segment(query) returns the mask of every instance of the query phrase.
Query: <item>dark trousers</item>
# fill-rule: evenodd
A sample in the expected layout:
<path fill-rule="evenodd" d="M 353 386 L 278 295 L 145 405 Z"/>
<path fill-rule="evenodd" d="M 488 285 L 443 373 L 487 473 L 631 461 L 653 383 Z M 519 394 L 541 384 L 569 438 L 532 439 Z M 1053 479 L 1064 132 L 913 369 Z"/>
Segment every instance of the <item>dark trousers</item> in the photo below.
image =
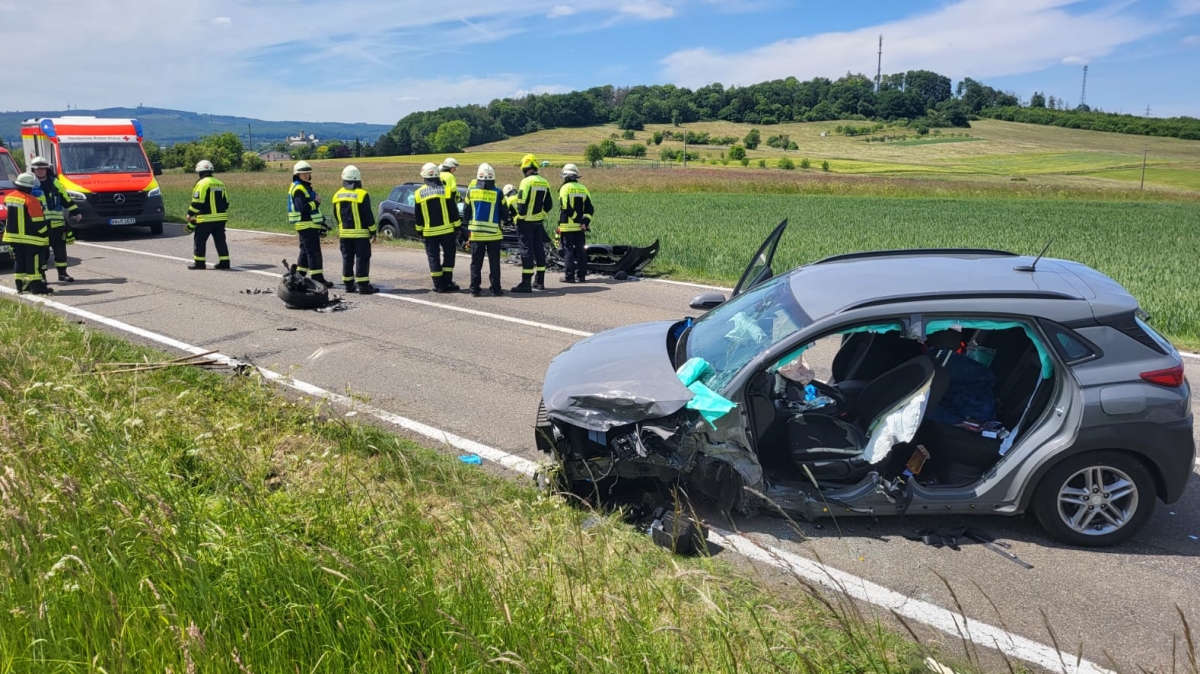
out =
<path fill-rule="evenodd" d="M 65 239 L 67 230 L 65 225 L 63 226 L 49 228 L 49 246 L 44 249 L 40 259 L 41 267 L 40 271 L 43 275 L 49 264 L 51 254 L 53 254 L 56 269 L 62 270 L 66 269 L 68 265 L 67 245 Z"/>
<path fill-rule="evenodd" d="M 490 289 L 494 294 L 501 290 L 500 274 L 501 266 L 500 255 L 502 241 L 487 241 L 485 242 L 471 242 L 470 289 L 473 293 L 481 291 L 482 269 L 485 256 L 488 260 L 489 266 Z"/>
<path fill-rule="evenodd" d="M 310 272 L 314 275 L 323 275 L 323 260 L 319 228 L 311 228 L 298 231 L 300 247 L 297 263 L 297 271 L 302 274 Z"/>
<path fill-rule="evenodd" d="M 219 261 L 230 261 L 226 237 L 226 222 L 214 222 L 212 223 L 196 223 L 193 236 L 194 242 L 194 261 L 203 263 L 206 259 L 207 240 L 211 237 L 218 254 Z"/>
<path fill-rule="evenodd" d="M 14 278 L 18 291 L 25 290 L 30 282 L 42 280 L 42 255 L 44 247 L 36 245 L 15 243 L 11 245 L 14 260 Z"/>
<path fill-rule="evenodd" d="M 531 275 L 536 272 L 544 272 L 546 267 L 545 244 L 547 240 L 545 230 L 541 222 L 517 222 L 518 243 L 521 259 L 523 275 Z"/>
<path fill-rule="evenodd" d="M 370 262 L 372 245 L 369 238 L 344 238 L 339 241 L 342 258 L 342 279 L 346 284 L 357 283 L 370 283 Z"/>
<path fill-rule="evenodd" d="M 586 233 L 582 231 L 568 231 L 561 233 L 565 271 L 565 277 L 570 278 L 574 277 L 581 281 L 585 280 L 587 269 L 586 240 Z"/>
<path fill-rule="evenodd" d="M 424 244 L 430 271 L 435 286 L 441 287 L 445 281 L 445 276 L 448 274 L 452 276 L 455 265 L 457 237 L 457 231 L 451 233 L 424 238 Z"/>

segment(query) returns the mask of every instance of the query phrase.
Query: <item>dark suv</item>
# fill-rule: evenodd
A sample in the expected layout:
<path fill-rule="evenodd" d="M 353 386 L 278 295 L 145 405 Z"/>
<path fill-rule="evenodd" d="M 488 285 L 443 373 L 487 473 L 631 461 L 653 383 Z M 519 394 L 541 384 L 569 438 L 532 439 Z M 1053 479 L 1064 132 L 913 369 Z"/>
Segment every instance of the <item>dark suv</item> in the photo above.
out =
<path fill-rule="evenodd" d="M 416 229 L 415 206 L 415 193 L 424 183 L 406 183 L 394 187 L 387 198 L 379 203 L 377 218 L 380 237 L 386 239 L 400 238 L 421 241 L 424 237 Z M 464 187 L 458 187 L 460 199 L 459 204 L 460 216 L 464 214 L 467 191 Z M 459 228 L 461 243 L 465 244 L 470 231 L 465 226 Z"/>
<path fill-rule="evenodd" d="M 691 307 L 708 311 L 694 319 L 635 325 L 602 332 L 573 345 L 554 359 L 546 374 L 534 441 L 558 462 L 560 487 L 579 493 L 606 494 L 604 483 L 676 485 L 746 512 L 778 508 L 806 517 L 895 514 L 1019 514 L 1030 509 L 1053 537 L 1075 545 L 1108 546 L 1132 537 L 1148 519 L 1157 499 L 1169 504 L 1180 498 L 1194 469 L 1195 452 L 1189 390 L 1179 352 L 1150 326 L 1136 299 L 1114 280 L 1076 261 L 1024 257 L 1004 251 L 947 249 L 879 251 L 836 256 L 775 276 L 770 266 L 786 221 L 764 243 L 728 300 L 716 294 L 698 296 Z M 827 374 L 807 367 L 803 353 L 827 337 L 836 351 Z"/>

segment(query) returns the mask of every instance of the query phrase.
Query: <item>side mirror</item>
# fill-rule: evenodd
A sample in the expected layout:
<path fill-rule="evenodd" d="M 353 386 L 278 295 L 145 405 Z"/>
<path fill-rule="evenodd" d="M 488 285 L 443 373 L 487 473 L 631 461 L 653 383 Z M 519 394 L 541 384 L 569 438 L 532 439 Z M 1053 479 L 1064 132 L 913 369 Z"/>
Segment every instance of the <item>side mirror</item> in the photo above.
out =
<path fill-rule="evenodd" d="M 152 162 L 152 169 L 154 176 L 161 176 L 163 173 L 162 162 Z"/>
<path fill-rule="evenodd" d="M 707 311 L 712 309 L 724 303 L 726 299 L 724 295 L 719 293 L 703 293 L 693 298 L 689 305 L 693 309 Z"/>

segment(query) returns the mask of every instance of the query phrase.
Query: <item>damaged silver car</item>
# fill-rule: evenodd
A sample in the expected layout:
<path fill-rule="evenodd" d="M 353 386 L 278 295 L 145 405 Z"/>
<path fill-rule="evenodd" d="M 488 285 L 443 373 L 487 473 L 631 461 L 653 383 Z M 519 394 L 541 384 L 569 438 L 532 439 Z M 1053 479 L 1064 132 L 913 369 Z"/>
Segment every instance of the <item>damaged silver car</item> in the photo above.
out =
<path fill-rule="evenodd" d="M 775 277 L 771 266 L 786 220 L 765 241 L 728 299 L 711 293 L 695 298 L 692 308 L 708 310 L 697 318 L 628 326 L 593 335 L 560 353 L 548 368 L 537 418 L 536 443 L 555 460 L 559 488 L 603 500 L 616 494 L 668 495 L 675 487 L 713 499 L 725 511 L 781 510 L 810 519 L 830 516 L 903 514 L 1019 514 L 1031 510 L 1053 538 L 1078 546 L 1109 546 L 1131 538 L 1146 522 L 1157 499 L 1169 504 L 1179 499 L 1195 464 L 1190 395 L 1179 352 L 1154 330 L 1132 295 L 1104 274 L 1078 263 L 993 250 L 935 249 L 866 252 L 831 257 Z M 832 341 L 834 356 L 826 370 L 808 366 L 806 355 L 819 340 Z"/>

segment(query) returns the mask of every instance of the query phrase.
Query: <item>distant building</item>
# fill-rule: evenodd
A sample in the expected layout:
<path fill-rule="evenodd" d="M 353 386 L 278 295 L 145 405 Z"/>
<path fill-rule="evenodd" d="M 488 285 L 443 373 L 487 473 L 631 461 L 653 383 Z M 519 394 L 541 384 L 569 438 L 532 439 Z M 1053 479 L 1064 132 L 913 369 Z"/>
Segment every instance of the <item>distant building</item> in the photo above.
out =
<path fill-rule="evenodd" d="M 277 162 L 290 160 L 290 154 L 276 150 L 269 150 L 271 151 L 260 152 L 258 156 L 266 162 Z"/>
<path fill-rule="evenodd" d="M 288 136 L 286 140 L 288 147 L 316 147 L 321 142 L 312 134 L 307 135 L 301 130 L 298 136 Z"/>

